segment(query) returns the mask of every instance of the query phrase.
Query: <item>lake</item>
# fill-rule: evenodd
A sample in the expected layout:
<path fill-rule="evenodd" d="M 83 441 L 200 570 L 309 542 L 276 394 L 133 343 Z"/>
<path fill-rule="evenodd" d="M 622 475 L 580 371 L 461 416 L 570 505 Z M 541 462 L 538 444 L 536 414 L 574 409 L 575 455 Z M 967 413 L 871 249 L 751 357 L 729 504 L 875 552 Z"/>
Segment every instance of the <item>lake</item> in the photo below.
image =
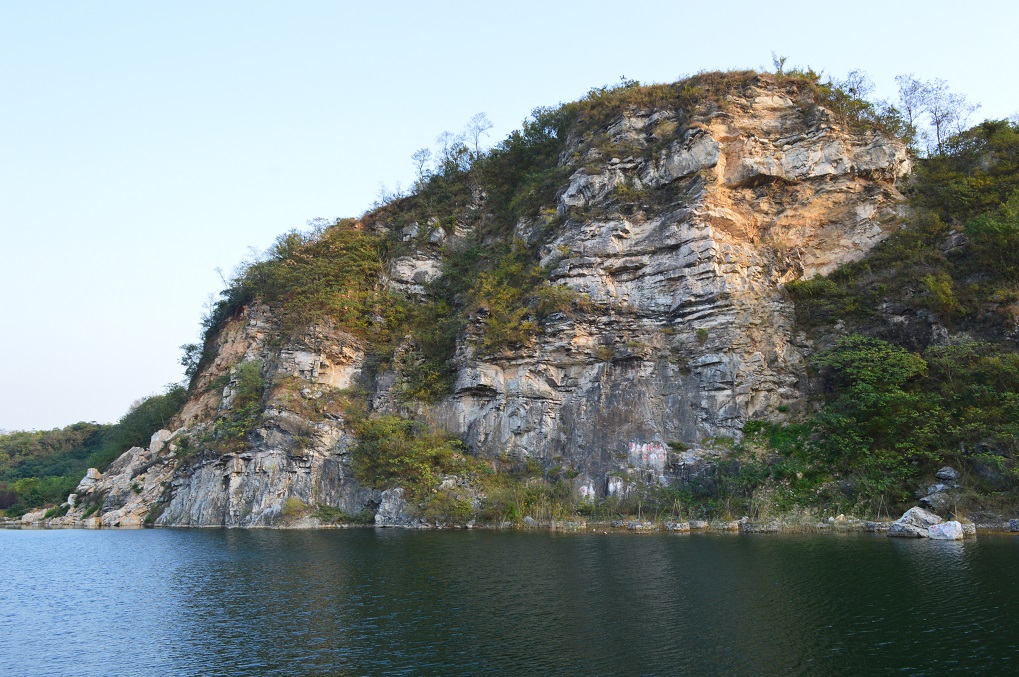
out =
<path fill-rule="evenodd" d="M 195 529 L 148 530 L 0 530 L 0 675 L 526 674 L 673 675 L 823 674 L 999 674 L 1019 672 L 1019 537 L 984 537 L 968 542 L 910 541 L 876 535 L 562 534 L 543 532 L 352 530 L 299 531 Z"/>

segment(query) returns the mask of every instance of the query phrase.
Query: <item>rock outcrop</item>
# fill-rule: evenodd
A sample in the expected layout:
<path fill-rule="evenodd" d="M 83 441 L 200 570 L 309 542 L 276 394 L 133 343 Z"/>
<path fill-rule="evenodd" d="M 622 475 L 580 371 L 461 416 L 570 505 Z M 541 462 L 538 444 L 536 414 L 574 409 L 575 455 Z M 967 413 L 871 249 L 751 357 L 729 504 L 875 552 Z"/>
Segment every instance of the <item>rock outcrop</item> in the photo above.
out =
<path fill-rule="evenodd" d="M 603 129 L 570 138 L 559 162 L 572 171 L 554 206 L 517 224 L 515 236 L 538 249 L 551 280 L 586 300 L 588 311 L 552 316 L 529 346 L 484 355 L 468 335 L 458 338 L 454 391 L 439 403 L 405 403 L 395 389 L 400 377 L 391 363 L 372 362 L 367 342 L 321 322 L 298 333 L 282 333 L 270 309 L 253 302 L 218 329 L 214 353 L 192 384 L 192 395 L 171 431 L 159 431 L 147 449 L 128 449 L 103 475 L 84 479 L 68 519 L 82 519 L 94 504 L 101 525 L 133 524 L 263 526 L 285 523 L 287 499 L 355 514 L 372 509 L 379 525 L 414 525 L 401 491 L 367 489 L 355 479 L 348 453 L 355 438 L 336 398 L 355 397 L 377 411 L 408 411 L 458 437 L 477 455 L 518 458 L 570 469 L 578 490 L 590 498 L 624 491 L 633 482 L 683 482 L 705 474 L 752 417 L 781 419 L 803 407 L 806 339 L 793 333 L 793 306 L 783 283 L 828 272 L 863 255 L 899 224 L 901 199 L 895 183 L 909 168 L 904 144 L 874 130 L 858 131 L 765 75 L 720 102 L 702 104 L 694 109 L 629 109 Z M 412 249 L 387 264 L 388 285 L 411 299 L 421 299 L 443 271 L 443 252 L 465 236 L 459 223 L 447 236 L 434 221 L 393 228 L 393 239 Z M 240 420 L 243 395 L 237 369 L 255 363 L 265 386 L 257 425 L 229 442 L 227 423 Z"/>
<path fill-rule="evenodd" d="M 614 122 L 598 145 L 579 138 L 564 154 L 581 158 L 556 208 L 564 224 L 542 243 L 543 264 L 552 269 L 551 280 L 585 295 L 597 311 L 552 323 L 532 347 L 497 359 L 481 357 L 465 345 L 454 395 L 436 409 L 440 420 L 476 450 L 561 460 L 595 480 L 599 494 L 609 491 L 605 473 L 625 468 L 647 478 L 691 472 L 717 438 L 738 438 L 746 420 L 757 417 L 778 418 L 802 404 L 805 341 L 793 333 L 793 307 L 782 283 L 827 272 L 862 256 L 900 221 L 900 198 L 894 183 L 909 167 L 903 144 L 875 133 L 854 134 L 763 84 L 730 104 L 737 112 L 717 112 L 692 120 L 687 131 L 656 155 L 657 131 L 675 124 L 675 111 L 635 111 Z M 521 222 L 517 235 L 530 242 L 547 231 L 544 222 Z M 680 458 L 668 443 L 677 442 L 695 452 Z M 627 148 L 630 154 L 612 157 L 602 149 Z"/>

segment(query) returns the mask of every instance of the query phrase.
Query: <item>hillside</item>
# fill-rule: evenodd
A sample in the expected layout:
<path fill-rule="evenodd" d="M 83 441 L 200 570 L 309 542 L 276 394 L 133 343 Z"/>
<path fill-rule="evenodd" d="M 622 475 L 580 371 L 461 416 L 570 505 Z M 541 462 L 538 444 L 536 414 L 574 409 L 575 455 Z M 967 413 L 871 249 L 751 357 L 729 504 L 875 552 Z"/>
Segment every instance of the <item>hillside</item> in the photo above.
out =
<path fill-rule="evenodd" d="M 188 347 L 189 396 L 170 426 L 81 483 L 65 523 L 255 526 L 370 521 L 380 525 L 456 524 L 613 515 L 644 510 L 675 517 L 749 513 L 758 519 L 797 509 L 878 514 L 899 508 L 945 462 L 984 472 L 968 499 L 981 508 L 1011 496 L 1013 265 L 1007 254 L 1015 225 L 1013 124 L 992 122 L 957 137 L 937 156 L 919 160 L 908 151 L 908 129 L 893 110 L 881 110 L 810 73 L 768 74 L 706 73 L 672 84 L 593 89 L 582 101 L 535 111 L 522 128 L 490 151 L 480 151 L 477 137 L 448 137 L 429 168 L 423 155 L 416 190 L 356 219 L 339 221 L 310 235 L 288 233 L 235 280 L 206 322 L 205 343 Z M 985 399 L 975 415 L 966 404 L 975 392 Z"/>

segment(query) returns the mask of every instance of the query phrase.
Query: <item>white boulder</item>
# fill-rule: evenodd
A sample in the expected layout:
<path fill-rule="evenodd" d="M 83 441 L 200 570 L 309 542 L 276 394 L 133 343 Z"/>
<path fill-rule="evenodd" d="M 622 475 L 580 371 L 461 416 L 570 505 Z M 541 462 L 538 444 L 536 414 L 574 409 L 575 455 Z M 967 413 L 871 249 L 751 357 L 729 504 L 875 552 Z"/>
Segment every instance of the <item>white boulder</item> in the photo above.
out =
<path fill-rule="evenodd" d="M 962 524 L 957 521 L 950 521 L 939 524 L 935 524 L 928 527 L 928 533 L 930 538 L 936 540 L 962 540 L 965 536 Z"/>
<path fill-rule="evenodd" d="M 891 525 L 888 532 L 889 536 L 894 537 L 917 538 L 930 538 L 929 527 L 943 523 L 942 518 L 933 513 L 918 507 L 913 507 Z"/>

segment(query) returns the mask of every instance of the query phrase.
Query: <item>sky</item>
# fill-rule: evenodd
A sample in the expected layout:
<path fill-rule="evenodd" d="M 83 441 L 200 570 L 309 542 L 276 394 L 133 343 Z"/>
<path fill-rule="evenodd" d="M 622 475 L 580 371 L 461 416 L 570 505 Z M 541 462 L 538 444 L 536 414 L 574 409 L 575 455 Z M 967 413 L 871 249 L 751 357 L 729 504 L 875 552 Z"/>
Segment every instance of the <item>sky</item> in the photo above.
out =
<path fill-rule="evenodd" d="M 532 108 L 577 99 L 592 89 L 624 78 L 667 83 L 702 70 L 772 69 L 772 52 L 789 57 L 785 67 L 810 67 L 838 78 L 857 68 L 870 74 L 878 97 L 895 99 L 895 74 L 944 79 L 952 90 L 983 106 L 971 121 L 1019 113 L 1019 97 L 1010 74 L 1019 60 L 1019 2 L 994 2 L 727 2 L 723 4 L 645 1 L 631 9 L 619 2 L 418 2 L 356 3 L 316 1 L 23 2 L 0 0 L 0 430 L 50 429 L 79 421 L 115 422 L 136 401 L 183 379 L 179 345 L 198 341 L 201 318 L 236 267 L 291 229 L 306 229 L 309 219 L 358 216 L 378 198 L 381 183 L 391 190 L 414 181 L 411 154 L 483 111 L 493 123 L 490 145 L 520 126 Z"/>

